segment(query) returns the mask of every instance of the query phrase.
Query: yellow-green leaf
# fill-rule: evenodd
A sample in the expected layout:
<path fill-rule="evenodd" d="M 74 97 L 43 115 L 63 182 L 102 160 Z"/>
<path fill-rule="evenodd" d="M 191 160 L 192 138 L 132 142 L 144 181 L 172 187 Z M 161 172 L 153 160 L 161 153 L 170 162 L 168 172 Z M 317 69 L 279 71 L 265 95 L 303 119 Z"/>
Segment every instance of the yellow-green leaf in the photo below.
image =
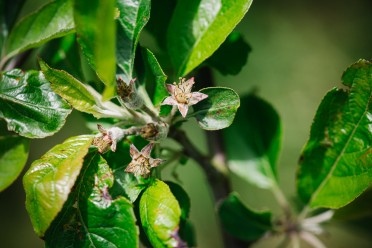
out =
<path fill-rule="evenodd" d="M 39 159 L 33 162 L 31 166 L 23 178 L 23 182 L 26 193 L 26 208 L 28 212 L 35 231 L 42 238 L 45 232 L 62 208 L 67 199 L 83 165 L 84 158 L 93 140 L 93 136 L 87 135 L 72 137 L 68 139 L 63 143 L 55 146 Z"/>

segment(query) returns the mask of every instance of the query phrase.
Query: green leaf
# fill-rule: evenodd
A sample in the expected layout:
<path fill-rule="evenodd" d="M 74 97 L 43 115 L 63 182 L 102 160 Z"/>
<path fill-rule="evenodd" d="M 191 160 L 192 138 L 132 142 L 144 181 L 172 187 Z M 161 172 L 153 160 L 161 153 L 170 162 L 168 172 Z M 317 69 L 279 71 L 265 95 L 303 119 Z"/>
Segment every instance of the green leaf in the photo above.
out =
<path fill-rule="evenodd" d="M 241 20 L 250 7 L 252 0 L 237 0 L 233 1 L 227 0 L 179 0 L 168 29 L 168 50 L 176 70 L 178 76 L 184 76 L 213 54 L 224 41 L 234 28 Z"/>
<path fill-rule="evenodd" d="M 77 43 L 75 34 L 70 34 L 58 39 L 53 40 L 44 45 L 39 56 L 49 65 L 53 68 L 57 68 L 61 70 L 68 71 L 71 75 L 80 80 L 84 79 L 81 62 L 80 52 L 80 48 L 79 48 Z"/>
<path fill-rule="evenodd" d="M 167 181 L 166 183 L 169 187 L 172 193 L 177 200 L 180 206 L 181 210 L 181 218 L 179 231 L 179 235 L 181 239 L 187 242 L 188 247 L 196 247 L 196 241 L 195 232 L 194 228 L 192 224 L 189 220 L 189 216 L 191 204 L 190 199 L 185 190 L 179 185 L 173 182 Z"/>
<path fill-rule="evenodd" d="M 190 207 L 191 205 L 189 196 L 187 194 L 183 188 L 179 185 L 173 182 L 169 181 L 166 182 L 172 193 L 178 202 L 180 206 L 181 210 L 181 217 L 184 221 L 185 220 L 189 217 Z"/>
<path fill-rule="evenodd" d="M 55 92 L 66 100 L 76 109 L 82 112 L 93 114 L 97 118 L 106 117 L 104 116 L 116 117 L 121 118 L 120 113 L 117 113 L 112 110 L 105 109 L 99 99 L 93 96 L 91 92 L 87 90 L 86 86 L 66 72 L 61 70 L 57 70 L 49 67 L 43 60 L 39 60 L 40 67 L 44 74 L 46 79 L 51 82 L 51 87 L 53 90 Z"/>
<path fill-rule="evenodd" d="M 159 106 L 165 97 L 169 95 L 169 94 L 165 87 L 165 82 L 167 78 L 160 65 L 154 55 L 149 49 L 145 48 L 141 48 L 141 56 L 138 56 L 136 62 L 136 71 L 138 75 L 138 79 L 140 83 L 145 85 L 147 94 L 149 95 L 152 101 L 155 106 Z"/>
<path fill-rule="evenodd" d="M 32 71 L 24 72 L 18 69 L 14 69 L 0 74 L 0 118 L 4 118 L 7 122 L 8 130 L 16 132 L 23 136 L 30 138 L 41 138 L 52 135 L 58 131 L 64 124 L 67 117 L 71 111 L 70 106 L 61 98 L 53 92 L 48 81 L 46 81 L 42 73 L 37 71 Z"/>
<path fill-rule="evenodd" d="M 243 205 L 236 193 L 232 193 L 221 204 L 218 209 L 218 214 L 220 218 L 222 225 L 227 232 L 233 236 L 242 240 L 249 241 L 257 240 L 261 237 L 268 231 L 272 230 L 271 219 L 271 212 L 257 212 L 250 209 Z"/>
<path fill-rule="evenodd" d="M 10 185 L 17 179 L 25 165 L 27 161 L 29 148 L 29 140 L 22 137 L 17 136 L 7 134 L 9 135 L 0 135 L 0 192 L 7 188 Z"/>
<path fill-rule="evenodd" d="M 36 47 L 52 39 L 63 36 L 73 31 L 74 27 L 74 23 L 72 13 L 72 2 L 69 0 L 56 0 L 58 1 L 53 1 L 45 5 L 40 9 L 31 14 L 20 21 L 16 25 L 12 30 L 6 43 L 6 56 L 9 58 L 17 54 L 30 48 Z"/>
<path fill-rule="evenodd" d="M 240 105 L 239 97 L 235 91 L 229 88 L 221 87 L 212 87 L 208 88 L 205 88 L 199 91 L 209 96 L 194 106 L 194 113 L 190 114 L 189 117 L 194 116 L 201 127 L 206 130 L 217 130 L 225 128 L 231 125 L 234 119 L 236 112 Z"/>
<path fill-rule="evenodd" d="M 363 192 L 370 184 L 372 180 L 372 138 L 372 115 L 371 111 L 372 103 L 372 63 L 364 60 L 359 60 L 345 71 L 342 78 L 343 84 L 348 87 L 347 91 L 340 89 L 332 89 L 323 99 L 318 109 L 311 128 L 310 137 L 302 153 L 297 177 L 298 193 L 302 200 L 312 208 L 322 207 L 333 208 L 339 208 L 351 202 Z"/>
<path fill-rule="evenodd" d="M 46 247 L 98 247 L 137 248 L 139 244 L 138 237 L 138 230 L 132 204 L 124 198 L 120 197 L 113 199 L 108 192 L 113 183 L 113 175 L 107 163 L 99 154 L 92 152 L 85 159 L 83 169 L 67 202 L 61 212 L 46 233 Z"/>
<path fill-rule="evenodd" d="M 152 0 L 151 13 L 151 17 L 148 23 L 145 28 L 145 29 L 151 33 L 156 40 L 158 46 L 164 50 L 166 50 L 167 40 L 167 30 L 177 3 L 177 1 L 171 0 Z"/>
<path fill-rule="evenodd" d="M 136 47 L 139 39 L 140 33 L 148 21 L 150 17 L 151 0 L 117 0 L 117 6 L 120 13 L 118 18 L 117 39 L 117 63 L 119 67 L 123 70 L 124 74 L 123 81 L 129 82 L 133 77 L 134 62 L 136 51 Z"/>
<path fill-rule="evenodd" d="M 167 185 L 163 182 L 159 180 L 155 180 L 145 191 L 142 195 L 140 201 L 140 214 L 141 222 L 149 240 L 154 247 L 178 247 L 179 242 L 176 238 L 181 215 L 181 210 L 179 204 Z"/>
<path fill-rule="evenodd" d="M 361 195 L 352 202 L 349 204 L 337 210 L 332 218 L 336 220 L 346 221 L 355 220 L 367 220 L 372 217 L 372 188 L 369 188 Z"/>
<path fill-rule="evenodd" d="M 31 166 L 23 178 L 23 182 L 26 194 L 26 208 L 28 212 L 35 231 L 38 235 L 42 237 L 63 206 L 66 201 L 83 165 L 83 159 L 87 153 L 94 137 L 86 134 L 80 136 L 72 137 L 68 139 L 63 143 L 55 146 L 39 159 L 33 162 Z"/>
<path fill-rule="evenodd" d="M 114 16 L 115 8 L 115 0 L 107 0 L 103 1 L 97 0 L 74 0 L 74 19 L 76 26 L 76 32 L 78 36 L 78 40 L 83 52 L 91 66 L 95 69 L 98 76 L 106 86 L 103 95 L 103 100 L 109 100 L 114 96 L 116 91 L 115 84 L 116 60 L 115 62 L 115 44 L 116 36 Z"/>
<path fill-rule="evenodd" d="M 125 172 L 125 169 L 132 159 L 130 156 L 130 147 L 128 141 L 122 141 L 117 143 L 117 148 L 115 152 L 109 151 L 102 155 L 106 160 L 109 164 L 113 171 L 114 175 L 114 184 L 110 191 L 113 198 L 124 196 L 128 199 L 133 203 L 134 203 L 140 194 L 148 185 L 152 180 L 152 178 L 146 179 L 140 176 L 136 177 L 131 173 Z M 142 147 L 149 142 L 135 135 L 134 137 L 129 137 L 130 141 L 137 147 Z"/>
<path fill-rule="evenodd" d="M 224 137 L 228 163 L 229 168 L 233 173 L 251 183 L 261 188 L 271 188 L 276 182 L 276 165 L 280 149 L 281 141 L 281 125 L 279 117 L 277 113 L 270 104 L 259 98 L 253 95 L 248 95 L 241 98 L 241 104 L 233 124 L 224 131 Z"/>
<path fill-rule="evenodd" d="M 218 70 L 218 71 L 224 75 L 234 75 L 238 74 L 246 63 L 248 55 L 251 50 L 251 48 L 244 40 L 242 36 L 239 32 L 232 32 L 218 49 L 211 57 L 207 59 L 206 63 L 211 66 Z"/>

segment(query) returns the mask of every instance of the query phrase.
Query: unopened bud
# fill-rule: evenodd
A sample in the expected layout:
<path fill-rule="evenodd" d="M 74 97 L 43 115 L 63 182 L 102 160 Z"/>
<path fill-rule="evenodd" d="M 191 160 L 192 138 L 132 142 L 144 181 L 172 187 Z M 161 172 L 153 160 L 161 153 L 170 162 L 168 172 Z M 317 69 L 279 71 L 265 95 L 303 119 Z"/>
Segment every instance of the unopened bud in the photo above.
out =
<path fill-rule="evenodd" d="M 164 122 L 157 122 L 155 123 L 149 123 L 142 127 L 140 131 L 140 135 L 144 138 L 151 141 L 158 141 L 162 140 L 166 138 L 168 134 L 169 128 L 168 124 L 167 124 Z"/>
<path fill-rule="evenodd" d="M 123 104 L 129 109 L 138 109 L 142 107 L 143 105 L 143 100 L 139 95 L 135 86 L 135 80 L 137 79 L 132 79 L 128 84 L 125 82 L 120 78 L 118 78 L 117 81 L 117 91 Z"/>
<path fill-rule="evenodd" d="M 117 142 L 124 138 L 125 134 L 125 130 L 121 129 L 117 127 L 112 127 L 107 130 L 104 128 L 99 124 L 97 126 L 100 133 L 96 135 L 96 136 L 93 141 L 92 144 L 98 148 L 99 153 L 103 154 L 110 150 L 111 149 L 114 153 L 116 150 Z"/>

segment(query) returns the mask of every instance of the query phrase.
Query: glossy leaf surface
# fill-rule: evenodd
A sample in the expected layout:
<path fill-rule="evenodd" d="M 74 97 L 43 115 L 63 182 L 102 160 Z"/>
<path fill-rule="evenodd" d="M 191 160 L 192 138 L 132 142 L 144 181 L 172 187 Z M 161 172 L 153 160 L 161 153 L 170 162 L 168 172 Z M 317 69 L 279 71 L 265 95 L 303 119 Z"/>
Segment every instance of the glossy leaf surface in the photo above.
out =
<path fill-rule="evenodd" d="M 10 33 L 6 43 L 6 53 L 8 58 L 28 49 L 38 46 L 54 38 L 57 38 L 66 35 L 74 30 L 74 25 L 72 7 L 72 1 L 68 0 L 59 0 L 55 1 L 52 1 L 30 15 L 18 22 Z"/>
<path fill-rule="evenodd" d="M 55 146 L 39 159 L 33 162 L 23 179 L 24 186 L 26 193 L 26 208 L 28 212 L 35 231 L 41 238 L 43 235 L 62 208 L 67 199 L 74 184 L 79 174 L 83 164 L 83 159 L 87 153 L 94 136 L 83 135 L 69 138 L 63 143 Z"/>
<path fill-rule="evenodd" d="M 259 98 L 253 95 L 250 95 L 242 97 L 240 106 L 233 124 L 224 131 L 224 139 L 226 142 L 225 148 L 226 148 L 228 164 L 229 168 L 233 173 L 251 183 L 261 188 L 271 188 L 276 178 L 276 165 L 281 143 L 281 126 L 279 116 L 270 104 Z"/>
<path fill-rule="evenodd" d="M 85 159 L 83 168 L 74 188 L 66 204 L 46 234 L 46 247 L 106 247 L 129 248 L 138 248 L 138 231 L 132 205 L 129 201 L 122 197 L 114 199 L 110 196 L 109 191 L 113 184 L 114 179 L 111 171 L 107 163 L 98 153 L 92 152 Z"/>
<path fill-rule="evenodd" d="M 134 61 L 136 53 L 136 47 L 139 39 L 140 33 L 148 21 L 150 17 L 151 0 L 117 0 L 117 6 L 119 11 L 117 36 L 117 63 L 119 67 L 123 70 L 124 76 L 124 81 L 128 82 L 133 78 Z"/>
<path fill-rule="evenodd" d="M 102 108 L 100 103 L 87 89 L 84 85 L 72 76 L 66 72 L 61 70 L 57 70 L 49 67 L 44 61 L 40 60 L 39 63 L 45 77 L 51 84 L 51 88 L 58 94 L 66 100 L 76 109 L 82 112 L 93 114 L 97 119 L 105 115 L 107 111 Z"/>
<path fill-rule="evenodd" d="M 302 200 L 311 207 L 339 208 L 351 202 L 367 188 L 372 181 L 372 155 L 371 151 L 372 143 L 372 100 L 372 62 L 360 60 L 347 69 L 342 76 L 343 84 L 348 87 L 347 91 L 336 89 L 331 90 L 323 99 L 318 109 L 311 128 L 310 137 L 303 151 L 300 162 L 297 180 L 298 184 L 298 192 Z"/>
<path fill-rule="evenodd" d="M 24 72 L 18 69 L 14 69 L 0 74 L 0 118 L 4 118 L 7 123 L 8 130 L 14 131 L 25 137 L 32 138 L 41 138 L 52 135 L 59 130 L 64 124 L 67 117 L 71 113 L 71 108 L 65 101 L 52 91 L 49 83 L 44 77 L 42 73 L 37 71 L 32 71 Z"/>
<path fill-rule="evenodd" d="M 257 212 L 250 209 L 243 205 L 243 204 L 238 197 L 237 194 L 233 193 L 228 196 L 228 198 L 223 201 L 218 210 L 218 212 L 222 225 L 227 232 L 233 236 L 246 241 L 251 241 L 256 240 L 260 238 L 268 231 L 272 230 L 271 221 L 271 212 Z"/>
<path fill-rule="evenodd" d="M 213 54 L 224 41 L 234 28 L 241 20 L 250 7 L 252 0 L 237 0 L 233 1 L 227 0 L 180 0 L 178 2 L 168 29 L 168 51 L 175 67 L 178 76 L 184 76 Z"/>
<path fill-rule="evenodd" d="M 236 75 L 240 72 L 243 67 L 247 62 L 248 55 L 251 50 L 251 48 L 245 41 L 242 36 L 239 32 L 232 32 L 218 49 L 211 57 L 207 59 L 206 63 L 211 66 L 218 70 L 221 74 L 226 75 Z"/>
<path fill-rule="evenodd" d="M 44 45 L 39 56 L 41 58 L 49 65 L 53 68 L 57 68 L 60 70 L 68 71 L 71 75 L 81 81 L 85 78 L 83 74 L 81 57 L 80 48 L 77 43 L 75 34 L 65 35 L 63 38 L 53 40 Z"/>
<path fill-rule="evenodd" d="M 207 98 L 194 105 L 194 113 L 189 115 L 195 117 L 198 123 L 203 129 L 208 130 L 216 130 L 225 128 L 231 125 L 234 119 L 236 112 L 240 105 L 240 101 L 239 97 L 235 91 L 229 88 L 219 87 L 213 87 L 200 90 L 200 92 L 208 95 Z"/>
<path fill-rule="evenodd" d="M 116 91 L 115 84 L 116 62 L 115 56 L 116 36 L 114 16 L 115 11 L 115 0 L 107 0 L 103 1 L 97 0 L 74 0 L 74 19 L 76 26 L 76 32 L 78 36 L 78 40 L 83 52 L 91 66 L 94 68 L 98 76 L 106 86 L 106 87 L 103 93 L 103 100 L 108 100 L 114 96 Z"/>
<path fill-rule="evenodd" d="M 140 214 L 141 222 L 149 240 L 154 247 L 177 247 L 180 241 L 176 239 L 181 215 L 181 210 L 179 204 L 167 185 L 163 182 L 159 180 L 155 180 L 145 191 L 142 195 L 140 201 Z"/>
<path fill-rule="evenodd" d="M 29 140 L 22 137 L 5 132 L 2 129 L 0 132 L 0 192 L 5 189 L 18 178 L 27 161 L 29 149 Z M 1 128 L 5 128 L 5 125 L 0 125 Z"/>

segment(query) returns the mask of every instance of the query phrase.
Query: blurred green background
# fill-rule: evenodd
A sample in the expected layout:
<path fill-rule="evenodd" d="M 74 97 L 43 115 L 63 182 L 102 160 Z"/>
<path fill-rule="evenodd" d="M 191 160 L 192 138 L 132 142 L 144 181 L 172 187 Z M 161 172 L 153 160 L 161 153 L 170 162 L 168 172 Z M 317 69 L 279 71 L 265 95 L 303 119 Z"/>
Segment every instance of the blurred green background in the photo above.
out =
<path fill-rule="evenodd" d="M 246 16 L 236 29 L 242 33 L 252 48 L 247 64 L 239 75 L 225 77 L 215 72 L 216 81 L 221 85 L 233 88 L 241 95 L 254 90 L 275 107 L 282 119 L 284 136 L 279 167 L 279 173 L 283 190 L 290 199 L 295 201 L 295 175 L 297 160 L 302 147 L 306 142 L 313 116 L 322 98 L 331 87 L 340 86 L 340 78 L 344 69 L 360 58 L 372 59 L 372 0 L 341 0 L 337 1 L 303 0 L 255 0 Z M 195 163 L 189 161 L 187 165 L 177 169 L 182 185 L 191 196 L 191 218 L 196 227 L 198 246 L 204 248 L 210 247 L 217 248 L 222 247 L 214 214 L 214 207 L 204 175 Z M 5 248 L 34 247 L 43 247 L 43 242 L 34 234 L 31 224 L 24 207 L 25 196 L 20 179 L 16 183 L 0 194 L 0 246 Z M 354 225 L 329 224 L 329 231 L 321 239 L 330 247 L 372 247 L 372 231 L 358 228 Z M 61 132 L 47 139 L 32 141 L 28 167 L 31 162 L 38 158 L 55 144 L 61 142 L 68 137 L 88 132 L 79 113 L 74 112 L 67 120 L 66 125 Z M 270 193 L 256 189 L 233 176 L 232 180 L 234 189 L 239 192 L 244 202 L 258 210 L 268 208 L 277 211 L 277 206 Z M 205 149 L 202 131 L 196 127 L 196 123 L 188 123 L 186 127 L 193 138 L 193 142 L 201 148 Z M 29 0 L 25 6 L 24 14 L 40 5 L 43 1 Z M 263 242 L 259 247 L 275 247 L 276 239 Z"/>

